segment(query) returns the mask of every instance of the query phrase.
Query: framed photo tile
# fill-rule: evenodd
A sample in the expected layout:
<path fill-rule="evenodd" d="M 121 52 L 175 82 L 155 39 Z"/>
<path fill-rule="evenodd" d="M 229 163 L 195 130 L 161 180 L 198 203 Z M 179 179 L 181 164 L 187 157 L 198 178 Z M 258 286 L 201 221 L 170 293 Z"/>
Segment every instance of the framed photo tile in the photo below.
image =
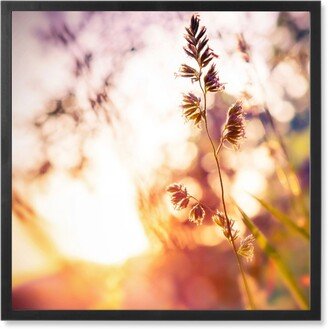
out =
<path fill-rule="evenodd" d="M 111 2 L 1 1 L 2 65 L 2 120 L 2 202 L 1 217 L 2 245 L 2 320 L 319 320 L 321 288 L 321 163 L 320 1 L 275 1 Z"/>

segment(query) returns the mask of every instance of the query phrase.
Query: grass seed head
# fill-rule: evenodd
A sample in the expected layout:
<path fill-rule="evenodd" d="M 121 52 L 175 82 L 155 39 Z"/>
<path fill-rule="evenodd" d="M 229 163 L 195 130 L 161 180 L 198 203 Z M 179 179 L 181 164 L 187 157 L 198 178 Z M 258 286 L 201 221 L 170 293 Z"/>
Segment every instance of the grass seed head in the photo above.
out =
<path fill-rule="evenodd" d="M 216 72 L 216 67 L 214 63 L 213 63 L 204 78 L 205 87 L 206 91 L 212 92 L 216 92 L 224 90 L 224 84 L 222 84 L 219 80 L 219 76 L 217 70 Z"/>
<path fill-rule="evenodd" d="M 244 257 L 245 257 L 248 262 L 252 260 L 254 256 L 254 245 L 255 239 L 253 235 L 248 235 L 247 237 L 242 240 L 238 249 L 238 254 Z"/>
<path fill-rule="evenodd" d="M 229 110 L 227 116 L 227 120 L 223 132 L 223 140 L 230 143 L 234 149 L 239 149 L 241 143 L 245 138 L 245 117 L 241 101 L 237 101 Z"/>
<path fill-rule="evenodd" d="M 189 214 L 189 221 L 196 224 L 197 225 L 201 225 L 204 219 L 205 215 L 205 211 L 201 204 L 197 203 L 197 204 L 193 206 Z"/>
<path fill-rule="evenodd" d="M 168 192 L 171 193 L 171 202 L 176 210 L 180 210 L 185 208 L 188 206 L 189 202 L 189 196 L 186 188 L 179 184 L 173 183 L 175 184 L 170 185 L 167 189 Z"/>
<path fill-rule="evenodd" d="M 186 27 L 186 31 L 185 38 L 188 44 L 183 48 L 188 56 L 196 60 L 200 67 L 205 67 L 211 62 L 213 58 L 218 57 L 208 45 L 208 39 L 206 35 L 206 27 L 199 27 L 200 19 L 198 14 L 192 15 L 189 27 Z"/>

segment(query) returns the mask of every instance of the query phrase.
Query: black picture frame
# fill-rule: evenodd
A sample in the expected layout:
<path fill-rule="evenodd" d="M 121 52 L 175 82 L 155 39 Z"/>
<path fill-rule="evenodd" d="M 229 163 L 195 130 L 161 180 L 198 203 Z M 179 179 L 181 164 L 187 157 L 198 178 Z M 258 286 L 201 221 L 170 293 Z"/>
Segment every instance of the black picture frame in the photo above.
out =
<path fill-rule="evenodd" d="M 110 2 L 51 2 L 19 1 L 15 2 L 3 1 L 1 5 L 1 34 L 2 38 L 1 67 L 2 79 L 1 89 L 2 93 L 1 104 L 1 136 L 2 150 L 1 175 L 2 180 L 1 189 L 2 196 L 1 205 L 1 269 L 1 285 L 2 301 L 1 316 L 2 320 L 321 320 L 321 314 L 321 44 L 321 3 L 317 1 L 223 1 L 167 2 L 122 2 L 118 1 Z M 12 53 L 12 11 L 124 11 L 227 11 L 308 11 L 311 16 L 311 152 L 311 177 L 310 181 L 311 189 L 310 193 L 311 201 L 311 291 L 310 296 L 311 308 L 307 311 L 272 310 L 264 311 L 237 311 L 233 310 L 215 311 L 158 311 L 133 311 L 121 310 L 77 311 L 24 311 L 12 310 L 12 235 L 11 213 L 12 201 L 12 102 L 11 98 L 12 86 L 12 69 L 11 65 Z"/>

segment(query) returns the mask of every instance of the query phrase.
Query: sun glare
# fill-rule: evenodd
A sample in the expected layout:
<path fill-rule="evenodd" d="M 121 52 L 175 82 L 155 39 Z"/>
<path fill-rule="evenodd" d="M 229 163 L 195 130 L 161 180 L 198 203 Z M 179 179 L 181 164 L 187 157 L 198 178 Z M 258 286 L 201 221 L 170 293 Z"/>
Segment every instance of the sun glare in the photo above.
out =
<path fill-rule="evenodd" d="M 96 144 L 100 147 L 94 147 L 92 152 L 93 166 L 87 173 L 87 183 L 80 180 L 74 180 L 63 174 L 55 174 L 50 178 L 47 193 L 35 193 L 35 206 L 42 216 L 50 222 L 52 229 L 51 234 L 62 252 L 71 257 L 109 264 L 120 263 L 132 256 L 140 254 L 147 249 L 148 241 L 138 217 L 134 186 L 132 181 L 116 153 L 109 148 L 105 136 L 101 137 Z M 104 147 L 108 148 L 106 152 L 100 152 Z"/>

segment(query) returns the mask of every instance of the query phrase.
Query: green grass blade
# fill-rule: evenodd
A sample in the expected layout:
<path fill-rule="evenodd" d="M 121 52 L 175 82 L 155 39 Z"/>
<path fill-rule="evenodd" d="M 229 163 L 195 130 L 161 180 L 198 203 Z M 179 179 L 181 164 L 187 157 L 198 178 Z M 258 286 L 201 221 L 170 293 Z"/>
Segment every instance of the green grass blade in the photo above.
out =
<path fill-rule="evenodd" d="M 298 285 L 293 275 L 275 248 L 271 245 L 267 239 L 254 223 L 252 221 L 243 211 L 238 205 L 236 205 L 238 209 L 242 216 L 242 219 L 244 223 L 256 239 L 258 245 L 268 257 L 272 260 L 276 267 L 281 278 L 288 289 L 301 309 L 310 309 L 306 298 L 303 294 Z"/>
<path fill-rule="evenodd" d="M 259 198 L 253 195 L 251 195 L 254 199 L 258 201 L 272 216 L 285 225 L 302 236 L 304 238 L 308 241 L 310 237 L 309 234 L 307 230 L 303 228 L 298 226 L 290 217 L 282 212 L 281 211 L 262 199 Z"/>

